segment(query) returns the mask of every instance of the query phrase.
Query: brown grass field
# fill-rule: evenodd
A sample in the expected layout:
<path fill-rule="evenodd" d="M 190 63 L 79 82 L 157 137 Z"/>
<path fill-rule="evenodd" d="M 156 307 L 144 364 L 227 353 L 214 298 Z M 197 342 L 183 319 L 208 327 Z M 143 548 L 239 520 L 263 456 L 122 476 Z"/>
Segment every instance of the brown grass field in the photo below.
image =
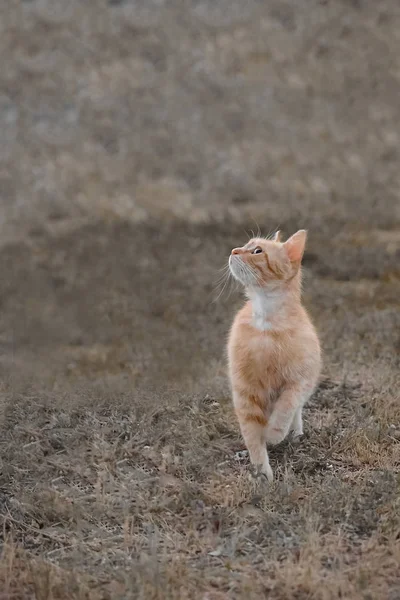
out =
<path fill-rule="evenodd" d="M 398 600 L 400 596 L 400 152 L 400 5 L 398 0 L 134 0 L 20 0 L 0 5 L 0 425 L 0 509 L 1 519 L 0 600 L 260 600 Z M 305 410 L 305 436 L 296 447 L 288 441 L 270 452 L 276 480 L 271 486 L 252 479 L 231 405 L 225 365 L 225 341 L 232 317 L 242 301 L 239 291 L 224 292 L 215 303 L 216 281 L 232 247 L 245 242 L 248 231 L 259 225 L 265 234 L 279 227 L 288 235 L 302 226 L 309 230 L 309 245 L 305 260 L 304 300 L 318 328 L 325 356 L 321 384 Z"/>

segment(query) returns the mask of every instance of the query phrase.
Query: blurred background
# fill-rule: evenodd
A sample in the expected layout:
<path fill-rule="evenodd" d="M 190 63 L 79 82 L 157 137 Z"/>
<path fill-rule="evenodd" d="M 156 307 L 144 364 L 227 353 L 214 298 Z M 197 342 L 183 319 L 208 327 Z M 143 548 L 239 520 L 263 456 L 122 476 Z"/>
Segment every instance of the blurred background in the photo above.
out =
<path fill-rule="evenodd" d="M 221 332 L 227 327 L 232 309 L 224 294 L 219 308 L 212 307 L 218 268 L 223 266 L 231 247 L 242 243 L 250 229 L 260 227 L 265 234 L 280 227 L 288 235 L 301 226 L 310 230 L 309 262 L 317 274 L 337 280 L 368 280 L 369 295 L 378 281 L 398 280 L 398 261 L 400 194 L 399 145 L 400 100 L 400 9 L 397 2 L 340 1 L 268 2 L 234 0 L 167 2 L 161 0 L 90 2 L 31 0 L 4 5 L 1 11 L 0 136 L 0 217 L 3 264 L 3 303 L 9 298 L 9 308 L 4 343 L 13 343 L 14 355 L 33 347 L 32 360 L 42 352 L 55 358 L 60 351 L 64 371 L 66 344 L 86 345 L 92 354 L 119 354 L 114 363 L 135 359 L 136 369 L 149 371 L 146 340 L 161 338 L 161 355 L 179 372 L 175 359 L 196 360 L 203 353 L 208 362 L 214 337 L 207 334 L 207 324 L 218 316 L 223 320 Z M 221 338 L 216 337 L 212 357 L 222 353 Z M 197 349 L 194 356 L 178 345 L 184 343 Z M 140 349 L 132 356 L 132 337 Z"/>
<path fill-rule="evenodd" d="M 160 219 L 200 223 L 259 220 L 263 227 L 275 227 L 291 220 L 315 231 L 335 226 L 337 233 L 356 224 L 361 232 L 368 222 L 383 228 L 393 225 L 399 207 L 398 131 L 399 115 L 399 8 L 397 2 L 347 1 L 262 2 L 233 0 L 168 2 L 161 0 L 88 2 L 29 0 L 3 5 L 1 17 L 3 66 L 1 70 L 1 215 L 4 237 L 13 226 L 32 234 L 35 226 L 65 233 L 86 222 L 120 220 L 133 224 Z"/>
<path fill-rule="evenodd" d="M 79 526 L 73 534 L 81 540 L 79 550 L 60 552 L 58 531 L 35 537 L 27 524 L 33 517 L 49 528 L 68 519 L 54 502 L 75 502 L 82 512 L 99 479 L 99 466 L 113 454 L 132 463 L 131 480 L 118 480 L 119 508 L 105 501 L 96 518 L 96 536 L 106 522 L 119 540 L 137 486 L 148 489 L 136 469 L 170 469 L 197 495 L 190 482 L 214 477 L 215 464 L 242 446 L 231 411 L 224 356 L 225 338 L 233 315 L 242 300 L 237 292 L 219 294 L 218 277 L 232 247 L 245 243 L 251 229 L 268 233 L 279 228 L 288 236 L 301 227 L 310 230 L 305 262 L 304 298 L 320 332 L 325 355 L 325 406 L 336 407 L 327 421 L 319 412 L 310 413 L 309 424 L 317 431 L 346 417 L 349 440 L 362 422 L 368 430 L 371 412 L 354 414 L 353 396 L 342 385 L 363 386 L 363 397 L 381 399 L 386 426 L 394 423 L 397 412 L 387 413 L 398 389 L 400 245 L 400 3 L 396 0 L 113 0 L 14 0 L 0 5 L 0 355 L 2 432 L 4 443 L 2 482 L 8 512 L 12 496 L 17 506 L 15 539 L 46 560 L 48 551 L 63 566 L 112 573 L 113 560 L 100 567 Z M 387 461 L 357 456 L 359 462 L 392 470 L 397 463 L 391 449 Z M 317 433 L 311 442 L 316 462 L 332 443 Z M 136 510 L 140 513 L 164 494 L 162 483 Z M 51 502 L 46 514 L 37 516 L 32 506 Z M 164 550 L 170 539 L 160 524 Z M 193 443 L 194 455 L 185 454 L 189 437 Z M 128 589 L 144 591 L 142 579 Z M 171 456 L 183 456 L 183 467 Z M 386 491 L 398 484 L 384 482 Z"/>

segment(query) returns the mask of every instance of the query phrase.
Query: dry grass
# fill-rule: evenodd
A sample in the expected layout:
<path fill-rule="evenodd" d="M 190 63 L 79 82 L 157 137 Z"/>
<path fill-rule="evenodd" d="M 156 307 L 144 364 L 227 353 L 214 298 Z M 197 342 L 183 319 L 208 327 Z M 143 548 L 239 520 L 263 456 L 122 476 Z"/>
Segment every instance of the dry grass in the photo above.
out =
<path fill-rule="evenodd" d="M 100 347 L 86 342 L 86 336 L 95 337 L 104 331 L 101 318 L 82 326 L 79 355 L 91 357 L 75 368 L 59 359 L 75 347 L 75 340 L 58 343 L 49 335 L 52 372 L 38 367 L 38 357 L 28 352 L 24 343 L 16 353 L 15 367 L 2 391 L 4 412 L 2 494 L 4 542 L 1 576 L 6 598 L 203 598 L 258 597 L 266 594 L 271 598 L 386 598 L 400 587 L 397 565 L 400 549 L 399 486 L 399 407 L 396 395 L 397 372 L 378 358 L 375 369 L 385 376 L 385 385 L 374 387 L 367 381 L 325 378 L 306 410 L 307 434 L 298 447 L 287 442 L 270 453 L 279 478 L 270 488 L 249 478 L 247 459 L 238 453 L 243 447 L 232 412 L 220 351 L 221 332 L 229 321 L 224 301 L 210 310 L 208 303 L 183 317 L 178 303 L 176 314 L 182 317 L 177 342 L 187 342 L 188 352 L 201 345 L 206 320 L 214 323 L 207 336 L 207 352 L 183 359 L 178 348 L 165 358 L 163 370 L 155 359 L 147 363 L 148 374 L 110 369 L 140 331 L 138 355 L 145 349 L 157 358 L 167 339 L 159 335 L 149 340 L 134 321 L 112 353 L 103 351 L 112 342 L 105 338 Z M 334 367 L 335 354 L 326 364 L 330 370 L 352 369 L 344 357 L 348 341 L 338 338 L 337 356 L 343 356 L 343 366 Z M 102 293 L 108 293 L 110 272 L 93 291 L 98 306 L 103 307 Z M 144 300 L 128 288 L 121 295 L 121 305 L 133 305 Z M 124 246 L 124 235 L 105 229 L 109 243 L 119 257 L 116 239 Z M 350 339 L 362 334 L 358 309 L 355 304 Z M 16 381 L 16 367 L 23 359 L 29 379 Z M 140 315 L 149 325 L 155 318 L 151 301 Z M 101 232 L 94 230 L 79 236 L 91 247 Z M 40 313 L 36 325 L 38 339 L 46 340 Z M 77 248 L 68 260 L 81 260 L 82 249 Z M 191 328 L 194 313 L 200 326 L 195 334 Z M 118 331 L 118 320 L 107 332 L 106 338 Z M 63 305 L 57 291 L 50 304 Z M 171 368 L 177 359 L 182 366 L 182 374 Z M 80 307 L 83 297 L 68 293 Z M 129 255 L 119 268 L 130 267 Z M 180 263 L 182 277 L 187 276 L 184 262 Z M 201 382 L 192 381 L 197 368 Z M 166 372 L 171 384 L 162 386 Z M 79 270 L 86 278 L 93 271 Z M 164 247 L 171 248 L 168 235 Z"/>
<path fill-rule="evenodd" d="M 254 1 L 142 2 L 65 3 L 36 0 L 0 8 L 4 30 L 0 38 L 4 68 L 0 74 L 0 228 L 0 396 L 1 434 L 0 509 L 3 537 L 0 564 L 0 600 L 258 599 L 283 600 L 394 600 L 400 597 L 400 516 L 399 289 L 398 136 L 393 125 L 399 122 L 399 10 L 397 2 L 311 1 L 258 3 Z M 240 299 L 234 292 L 213 303 L 217 273 L 230 249 L 245 238 L 244 229 L 256 228 L 255 219 L 264 229 L 305 227 L 311 229 L 303 293 L 320 332 L 325 355 L 323 381 L 305 411 L 305 438 L 295 447 L 288 441 L 270 452 L 277 481 L 270 487 L 251 479 L 231 406 L 223 356 L 226 332 Z"/>

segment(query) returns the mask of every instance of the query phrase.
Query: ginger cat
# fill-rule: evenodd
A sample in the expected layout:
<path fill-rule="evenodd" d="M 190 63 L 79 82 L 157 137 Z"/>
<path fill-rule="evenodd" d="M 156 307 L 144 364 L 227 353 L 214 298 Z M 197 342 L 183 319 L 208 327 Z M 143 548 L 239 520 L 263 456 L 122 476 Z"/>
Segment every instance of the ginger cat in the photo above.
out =
<path fill-rule="evenodd" d="M 295 438 L 303 434 L 302 408 L 315 389 L 321 368 L 321 355 L 318 337 L 307 313 L 301 303 L 301 264 L 308 232 L 300 230 L 282 244 L 279 231 L 273 239 L 253 238 L 245 246 L 233 249 L 229 258 L 229 266 L 232 276 L 244 286 L 248 300 L 233 321 L 228 343 L 229 372 L 235 410 L 251 462 L 259 474 L 266 476 L 269 481 L 273 481 L 273 474 L 269 461 L 266 444 L 278 444 L 292 431 Z"/>

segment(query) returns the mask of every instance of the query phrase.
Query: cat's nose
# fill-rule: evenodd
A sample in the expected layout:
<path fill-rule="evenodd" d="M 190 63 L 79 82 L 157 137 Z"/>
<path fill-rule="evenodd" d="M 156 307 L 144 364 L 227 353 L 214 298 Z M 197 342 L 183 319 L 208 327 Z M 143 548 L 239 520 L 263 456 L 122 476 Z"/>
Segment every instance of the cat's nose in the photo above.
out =
<path fill-rule="evenodd" d="M 233 250 L 232 248 L 231 254 L 234 255 L 239 254 L 243 251 L 242 250 L 241 248 L 234 248 Z"/>

